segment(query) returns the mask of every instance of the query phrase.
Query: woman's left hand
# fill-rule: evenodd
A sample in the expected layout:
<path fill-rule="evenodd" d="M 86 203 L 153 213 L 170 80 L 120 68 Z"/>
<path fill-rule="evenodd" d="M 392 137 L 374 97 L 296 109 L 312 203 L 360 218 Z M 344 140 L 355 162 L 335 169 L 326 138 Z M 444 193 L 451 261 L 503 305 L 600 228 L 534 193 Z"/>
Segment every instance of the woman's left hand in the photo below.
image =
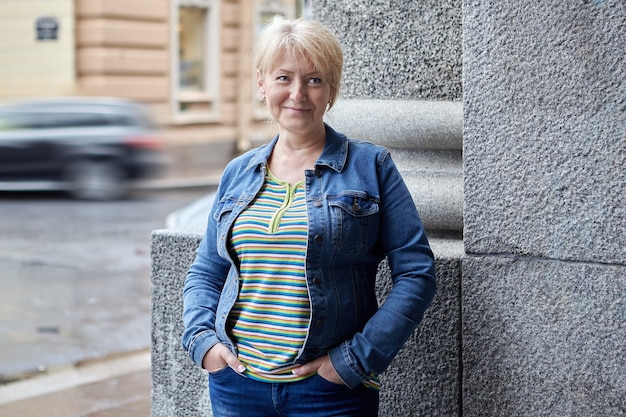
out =
<path fill-rule="evenodd" d="M 293 370 L 293 374 L 300 376 L 311 374 L 317 372 L 320 376 L 328 381 L 338 384 L 345 384 L 344 382 L 335 370 L 328 355 L 325 355 L 301 366 Z"/>

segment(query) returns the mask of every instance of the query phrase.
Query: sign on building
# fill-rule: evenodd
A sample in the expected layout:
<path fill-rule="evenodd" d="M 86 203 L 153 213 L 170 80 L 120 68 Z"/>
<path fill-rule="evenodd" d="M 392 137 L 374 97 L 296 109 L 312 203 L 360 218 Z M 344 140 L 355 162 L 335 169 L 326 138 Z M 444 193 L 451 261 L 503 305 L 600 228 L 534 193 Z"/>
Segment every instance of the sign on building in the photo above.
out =
<path fill-rule="evenodd" d="M 57 40 L 58 38 L 59 23 L 57 18 L 53 17 L 45 16 L 47 17 L 41 17 L 36 20 L 36 40 L 41 41 Z"/>

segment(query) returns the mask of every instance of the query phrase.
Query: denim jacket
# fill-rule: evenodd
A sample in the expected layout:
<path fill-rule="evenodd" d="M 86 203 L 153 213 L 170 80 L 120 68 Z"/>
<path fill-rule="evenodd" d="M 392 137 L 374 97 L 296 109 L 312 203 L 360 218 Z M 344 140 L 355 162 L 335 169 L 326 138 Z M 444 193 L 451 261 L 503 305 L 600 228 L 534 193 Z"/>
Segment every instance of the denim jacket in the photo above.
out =
<path fill-rule="evenodd" d="M 309 228 L 306 257 L 306 275 L 311 307 L 310 325 L 306 341 L 298 356 L 297 363 L 305 363 L 328 353 L 335 369 L 347 386 L 352 387 L 384 371 L 420 322 L 434 295 L 436 287 L 434 258 L 412 198 L 388 151 L 375 144 L 349 139 L 326 125 L 326 144 L 313 170 L 305 171 L 305 185 Z M 223 174 L 214 204 L 209 215 L 206 232 L 197 250 L 196 257 L 188 272 L 183 295 L 183 320 L 185 328 L 181 342 L 192 360 L 200 366 L 207 351 L 219 341 L 236 353 L 236 349 L 226 330 L 227 318 L 239 292 L 238 263 L 229 243 L 229 234 L 234 221 L 256 196 L 265 180 L 268 159 L 277 141 L 277 136 L 272 142 L 239 156 L 229 163 Z M 376 295 L 376 280 L 378 265 L 386 256 L 393 285 L 383 304 L 379 307 Z"/>

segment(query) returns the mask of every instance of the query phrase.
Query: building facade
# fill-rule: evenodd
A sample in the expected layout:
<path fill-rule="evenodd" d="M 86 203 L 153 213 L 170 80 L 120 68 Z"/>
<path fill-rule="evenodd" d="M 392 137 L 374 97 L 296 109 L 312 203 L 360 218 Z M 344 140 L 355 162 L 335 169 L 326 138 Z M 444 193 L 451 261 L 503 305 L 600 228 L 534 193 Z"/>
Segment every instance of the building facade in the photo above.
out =
<path fill-rule="evenodd" d="M 305 15 L 306 2 L 302 0 L 4 0 L 0 4 L 0 102 L 19 98 L 58 95 L 83 95 L 123 97 L 145 103 L 153 113 L 169 148 L 181 166 L 191 170 L 220 169 L 233 154 L 270 135 L 266 113 L 255 90 L 250 52 L 256 35 L 263 25 L 275 18 L 292 18 Z"/>

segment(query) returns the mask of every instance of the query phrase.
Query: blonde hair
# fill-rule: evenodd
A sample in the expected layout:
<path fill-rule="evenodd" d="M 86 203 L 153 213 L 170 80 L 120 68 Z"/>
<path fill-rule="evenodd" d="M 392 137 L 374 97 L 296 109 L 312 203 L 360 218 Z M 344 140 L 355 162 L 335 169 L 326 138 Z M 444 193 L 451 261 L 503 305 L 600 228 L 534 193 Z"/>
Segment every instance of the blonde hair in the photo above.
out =
<path fill-rule="evenodd" d="M 287 20 L 277 21 L 267 26 L 262 32 L 254 50 L 253 61 L 256 69 L 263 75 L 271 70 L 283 52 L 290 58 L 296 59 L 304 57 L 310 60 L 315 69 L 325 77 L 331 87 L 331 99 L 329 103 L 329 110 L 334 104 L 339 94 L 343 64 L 343 55 L 340 44 L 332 32 L 319 22 L 308 20 L 299 19 L 294 21 Z"/>

